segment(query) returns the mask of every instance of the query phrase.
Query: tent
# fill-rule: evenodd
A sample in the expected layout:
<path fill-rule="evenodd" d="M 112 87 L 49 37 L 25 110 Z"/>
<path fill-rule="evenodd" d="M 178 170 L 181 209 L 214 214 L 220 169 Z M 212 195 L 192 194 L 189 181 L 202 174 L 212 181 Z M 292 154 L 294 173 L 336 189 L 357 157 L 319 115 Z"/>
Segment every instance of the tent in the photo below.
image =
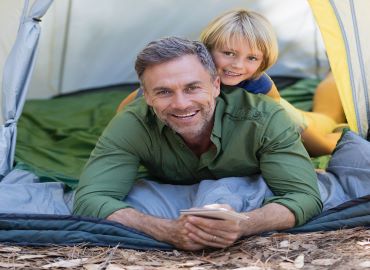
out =
<path fill-rule="evenodd" d="M 54 1 L 50 0 L 18 1 L 6 0 L 1 2 L 3 35 L 1 39 L 0 64 L 4 64 L 2 71 L 2 116 L 0 130 L 0 179 L 15 173 L 17 179 L 29 179 L 18 188 L 24 188 L 34 180 L 17 170 L 12 170 L 16 146 L 17 124 L 28 93 L 28 98 L 45 98 L 78 90 L 86 91 L 100 87 L 138 82 L 133 70 L 133 62 L 136 54 L 149 40 L 168 35 L 178 35 L 196 39 L 200 31 L 210 19 L 228 9 L 239 7 L 251 8 L 262 13 L 271 20 L 276 29 L 279 38 L 280 54 L 279 62 L 269 71 L 270 75 L 291 76 L 321 79 L 329 69 L 326 52 L 340 92 L 345 111 L 351 128 L 363 137 L 368 136 L 369 102 L 369 52 L 365 50 L 370 42 L 365 25 L 370 24 L 364 10 L 369 10 L 370 4 L 365 0 L 348 1 L 288 0 L 278 2 L 270 0 L 196 1 L 174 1 L 164 0 L 138 2 L 133 0 L 127 1 L 110 0 L 104 2 L 83 0 L 79 1 Z M 171 248 L 167 245 L 158 242 L 133 230 L 106 221 L 54 214 L 43 215 L 4 213 L 0 215 L 0 229 L 8 232 L 0 237 L 0 241 L 24 244 L 74 244 L 82 241 L 103 245 L 120 244 L 125 247 L 144 248 Z M 65 194 L 58 193 L 60 186 L 47 183 L 43 188 L 56 191 L 52 194 L 65 200 Z M 313 11 L 325 43 L 325 47 L 312 15 Z M 42 235 L 36 239 L 32 236 L 35 229 Z M 21 17 L 17 33 L 18 23 L 15 17 Z M 44 31 L 40 37 L 41 25 Z M 330 228 L 339 228 L 337 224 Z M 370 213 L 364 213 L 369 218 Z"/>
<path fill-rule="evenodd" d="M 369 137 L 370 103 L 369 95 L 370 91 L 370 74 L 369 70 L 370 60 L 370 54 L 368 48 L 370 41 L 369 30 L 365 29 L 366 22 L 368 19 L 364 11 L 370 6 L 367 0 L 345 1 L 319 1 L 311 0 L 310 3 L 316 19 L 321 29 L 322 34 L 325 41 L 332 71 L 339 89 L 339 91 L 347 119 L 351 128 L 359 133 L 364 138 Z"/>

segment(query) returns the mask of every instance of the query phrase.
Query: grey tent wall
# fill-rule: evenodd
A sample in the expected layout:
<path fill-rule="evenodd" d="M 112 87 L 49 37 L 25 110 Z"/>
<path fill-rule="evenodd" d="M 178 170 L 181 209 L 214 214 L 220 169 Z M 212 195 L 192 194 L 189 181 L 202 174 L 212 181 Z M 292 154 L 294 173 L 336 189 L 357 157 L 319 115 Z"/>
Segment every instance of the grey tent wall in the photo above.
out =
<path fill-rule="evenodd" d="M 0 127 L 0 181 L 12 168 L 14 158 L 17 129 L 17 123 L 22 111 L 31 77 L 35 63 L 35 58 L 41 29 L 39 23 L 54 0 L 36 0 L 29 11 L 29 0 L 24 1 L 24 8 L 19 27 L 15 43 L 5 63 L 3 74 L 2 97 L 2 111 L 4 122 Z"/>

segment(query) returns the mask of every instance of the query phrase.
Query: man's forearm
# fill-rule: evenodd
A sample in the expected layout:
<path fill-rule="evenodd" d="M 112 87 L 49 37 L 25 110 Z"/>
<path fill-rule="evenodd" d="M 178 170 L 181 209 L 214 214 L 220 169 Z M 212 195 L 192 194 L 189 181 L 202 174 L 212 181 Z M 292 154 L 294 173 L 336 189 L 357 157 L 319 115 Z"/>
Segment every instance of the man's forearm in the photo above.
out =
<path fill-rule="evenodd" d="M 168 242 L 167 235 L 168 237 L 169 229 L 171 226 L 171 220 L 162 219 L 158 218 L 148 215 L 142 213 L 132 208 L 126 208 L 116 211 L 106 218 L 109 220 L 118 222 L 128 227 L 133 228 L 137 230 L 145 233 L 151 236 L 160 241 Z"/>
<path fill-rule="evenodd" d="M 243 236 L 247 236 L 269 231 L 286 229 L 294 227 L 295 223 L 295 217 L 293 213 L 286 207 L 282 205 L 275 203 L 270 203 L 260 208 L 247 213 L 246 215 L 251 217 L 242 223 L 242 228 Z"/>
<path fill-rule="evenodd" d="M 206 247 L 202 245 L 191 240 L 188 235 L 188 231 L 185 227 L 186 219 L 185 217 L 180 217 L 179 219 L 175 220 L 164 219 L 144 214 L 132 208 L 125 208 L 117 211 L 108 216 L 107 219 L 109 220 L 118 222 L 128 227 L 133 228 L 144 233 L 149 235 L 158 240 L 164 242 L 171 244 L 179 248 L 189 250 L 197 250 Z"/>

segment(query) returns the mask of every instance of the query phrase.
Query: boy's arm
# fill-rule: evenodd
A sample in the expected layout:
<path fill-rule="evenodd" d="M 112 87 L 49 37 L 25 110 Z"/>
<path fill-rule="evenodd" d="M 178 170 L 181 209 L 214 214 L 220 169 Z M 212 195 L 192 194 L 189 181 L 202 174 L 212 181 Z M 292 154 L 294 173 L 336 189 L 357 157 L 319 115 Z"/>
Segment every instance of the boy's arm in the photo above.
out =
<path fill-rule="evenodd" d="M 273 83 L 270 90 L 265 94 L 268 96 L 272 98 L 276 101 L 279 102 L 281 97 L 279 92 L 275 84 Z"/>
<path fill-rule="evenodd" d="M 116 111 L 117 113 L 119 112 L 126 106 L 134 100 L 135 100 L 135 99 L 140 88 L 137 89 L 131 93 L 123 100 L 121 102 L 118 107 Z"/>

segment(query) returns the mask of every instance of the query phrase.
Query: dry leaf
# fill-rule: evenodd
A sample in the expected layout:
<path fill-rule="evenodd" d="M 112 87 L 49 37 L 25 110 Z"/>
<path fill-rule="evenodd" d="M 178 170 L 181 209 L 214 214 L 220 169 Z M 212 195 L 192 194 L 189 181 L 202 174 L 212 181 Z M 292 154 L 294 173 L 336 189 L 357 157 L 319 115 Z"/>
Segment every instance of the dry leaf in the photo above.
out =
<path fill-rule="evenodd" d="M 148 269 L 143 266 L 125 266 L 125 268 L 121 268 L 121 269 L 130 270 L 144 270 Z"/>
<path fill-rule="evenodd" d="M 189 268 L 189 270 L 206 270 L 207 268 L 199 266 L 197 266 Z"/>
<path fill-rule="evenodd" d="M 28 255 L 22 255 L 17 257 L 16 260 L 24 260 L 29 259 L 40 258 L 47 257 L 47 255 L 35 255 L 37 254 L 33 255 L 32 254 Z"/>
<path fill-rule="evenodd" d="M 304 264 L 304 254 L 300 254 L 294 261 L 294 266 L 299 269 L 302 268 L 303 268 Z"/>
<path fill-rule="evenodd" d="M 312 251 L 317 249 L 317 246 L 314 244 L 301 244 L 300 246 L 305 249 Z"/>
<path fill-rule="evenodd" d="M 0 267 L 9 268 L 9 269 L 13 269 L 17 267 L 21 268 L 26 266 L 26 264 L 20 264 L 10 263 L 6 263 L 0 262 Z"/>
<path fill-rule="evenodd" d="M 21 250 L 21 248 L 15 247 L 1 247 L 0 250 L 0 252 L 20 252 Z"/>
<path fill-rule="evenodd" d="M 106 269 L 107 270 L 125 270 L 129 268 L 127 268 L 117 264 L 109 264 Z M 144 269 L 144 267 L 140 267 L 142 268 L 136 269 L 135 270 L 139 270 Z M 133 270 L 135 269 L 131 269 Z"/>
<path fill-rule="evenodd" d="M 88 260 L 88 258 L 82 258 L 82 259 L 64 260 L 49 264 L 42 266 L 42 268 L 46 269 L 54 267 L 68 268 L 75 267 L 79 266 Z"/>
<path fill-rule="evenodd" d="M 366 241 L 358 241 L 357 244 L 364 247 L 366 249 L 370 249 L 370 241 L 368 240 Z"/>
<path fill-rule="evenodd" d="M 262 270 L 263 268 L 256 266 L 249 266 L 247 267 L 242 267 L 234 269 L 232 270 Z"/>
<path fill-rule="evenodd" d="M 289 248 L 293 250 L 299 250 L 300 246 L 300 243 L 296 241 L 297 242 L 291 242 Z"/>
<path fill-rule="evenodd" d="M 272 243 L 271 242 L 271 240 L 264 238 L 259 239 L 256 243 L 258 245 L 264 245 Z"/>
<path fill-rule="evenodd" d="M 364 261 L 360 263 L 359 262 L 359 266 L 365 268 L 370 268 L 370 261 Z"/>
<path fill-rule="evenodd" d="M 141 265 L 148 266 L 162 266 L 163 264 L 162 262 L 158 261 L 144 261 L 146 262 L 142 262 Z"/>
<path fill-rule="evenodd" d="M 185 263 L 178 264 L 179 267 L 188 267 L 197 266 L 203 264 L 204 264 L 204 262 L 199 260 L 188 260 L 190 261 L 186 261 Z"/>
<path fill-rule="evenodd" d="M 311 260 L 311 264 L 315 265 L 324 266 L 328 266 L 332 265 L 338 261 L 338 259 L 317 259 L 312 261 Z"/>
<path fill-rule="evenodd" d="M 177 250 L 173 250 L 173 252 L 174 256 L 178 257 L 179 256 L 182 254 L 178 251 Z"/>
<path fill-rule="evenodd" d="M 100 269 L 100 265 L 98 264 L 85 264 L 87 265 L 83 265 L 83 268 L 87 270 L 98 270 Z"/>
<path fill-rule="evenodd" d="M 290 244 L 288 240 L 283 240 L 285 241 L 281 241 L 279 244 L 279 247 L 282 248 L 288 248 Z"/>
<path fill-rule="evenodd" d="M 279 264 L 279 268 L 281 269 L 288 270 L 294 270 L 296 269 L 293 263 L 287 262 L 282 262 Z"/>
<path fill-rule="evenodd" d="M 257 260 L 261 260 L 263 255 L 262 254 L 260 251 L 256 251 L 256 252 L 253 257 L 253 258 Z"/>

